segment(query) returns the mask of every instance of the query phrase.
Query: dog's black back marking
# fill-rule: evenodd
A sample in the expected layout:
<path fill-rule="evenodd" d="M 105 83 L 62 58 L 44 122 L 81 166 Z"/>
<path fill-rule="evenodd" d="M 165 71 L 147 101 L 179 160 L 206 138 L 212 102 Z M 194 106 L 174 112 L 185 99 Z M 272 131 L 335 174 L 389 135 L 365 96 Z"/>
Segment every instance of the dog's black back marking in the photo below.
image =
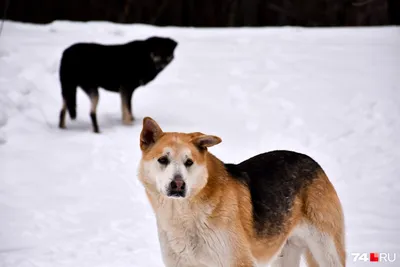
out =
<path fill-rule="evenodd" d="M 316 177 L 317 173 L 322 168 L 314 160 L 304 154 L 288 151 L 273 151 L 255 156 L 238 164 L 224 164 L 229 175 L 249 187 L 253 209 L 253 218 L 255 230 L 259 235 L 271 235 L 278 234 L 282 229 L 285 218 L 290 214 L 293 203 L 296 196 L 302 188 L 308 184 Z"/>

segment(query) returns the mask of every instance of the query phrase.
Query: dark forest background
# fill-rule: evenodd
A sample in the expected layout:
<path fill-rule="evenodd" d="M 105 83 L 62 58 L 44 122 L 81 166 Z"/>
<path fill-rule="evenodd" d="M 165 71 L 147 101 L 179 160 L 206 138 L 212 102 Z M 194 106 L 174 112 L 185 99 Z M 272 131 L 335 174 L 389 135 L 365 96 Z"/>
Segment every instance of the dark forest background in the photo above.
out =
<path fill-rule="evenodd" d="M 140 23 L 164 26 L 168 25 L 200 27 L 268 26 L 294 25 L 299 26 L 366 26 L 395 24 L 400 26 L 400 0 L 0 0 L 0 15 L 6 13 L 6 18 L 10 20 L 38 23 L 47 23 L 57 20 L 85 21 L 102 20 L 123 23 Z"/>

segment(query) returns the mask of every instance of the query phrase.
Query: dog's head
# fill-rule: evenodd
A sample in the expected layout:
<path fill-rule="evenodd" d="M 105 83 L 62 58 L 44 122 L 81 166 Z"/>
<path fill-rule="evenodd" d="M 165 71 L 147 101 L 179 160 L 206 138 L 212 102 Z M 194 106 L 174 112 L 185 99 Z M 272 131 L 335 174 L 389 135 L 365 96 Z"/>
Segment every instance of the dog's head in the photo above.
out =
<path fill-rule="evenodd" d="M 159 70 L 164 68 L 173 60 L 174 56 L 174 51 L 178 44 L 177 42 L 172 39 L 168 38 L 154 36 L 144 40 L 147 45 L 150 52 L 150 55 L 153 61 Z"/>
<path fill-rule="evenodd" d="M 215 145 L 221 142 L 220 138 L 215 136 L 202 134 L 198 132 L 192 133 L 163 132 L 159 126 L 153 119 L 146 117 L 143 121 L 143 128 L 140 137 L 140 147 L 142 151 L 142 157 L 139 169 L 139 178 L 147 190 L 173 198 L 187 198 L 196 195 L 207 183 L 208 178 L 207 161 L 207 148 Z"/>

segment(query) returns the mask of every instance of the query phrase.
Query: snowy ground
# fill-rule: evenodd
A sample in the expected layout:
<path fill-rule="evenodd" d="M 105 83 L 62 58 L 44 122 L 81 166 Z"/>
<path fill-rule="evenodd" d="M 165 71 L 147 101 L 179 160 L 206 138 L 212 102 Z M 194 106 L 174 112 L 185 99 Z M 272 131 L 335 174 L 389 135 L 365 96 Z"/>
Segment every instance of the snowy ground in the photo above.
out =
<path fill-rule="evenodd" d="M 153 116 L 166 131 L 199 131 L 219 135 L 224 142 L 210 150 L 227 162 L 238 162 L 257 153 L 275 149 L 288 149 L 310 154 L 324 167 L 336 188 L 344 206 L 348 252 L 397 252 L 398 260 L 389 266 L 400 266 L 400 119 L 400 28 L 340 29 L 306 29 L 298 28 L 201 30 L 93 23 L 76 23 L 58 22 L 45 26 L 37 26 L 6 22 L 0 44 L 0 267 L 162 267 L 154 217 L 136 177 L 139 156 L 138 138 L 143 116 Z M 137 121 L 130 127 L 121 125 L 119 95 L 101 91 L 98 117 L 102 134 L 96 135 L 91 132 L 88 99 L 80 90 L 78 96 L 78 118 L 76 122 L 67 121 L 67 131 L 57 129 L 61 99 L 57 73 L 62 50 L 73 42 L 90 41 L 118 43 L 155 34 L 169 36 L 179 41 L 175 61 L 149 85 L 135 92 L 133 106 Z M 348 266 L 368 266 L 372 264 L 353 263 L 350 255 Z"/>

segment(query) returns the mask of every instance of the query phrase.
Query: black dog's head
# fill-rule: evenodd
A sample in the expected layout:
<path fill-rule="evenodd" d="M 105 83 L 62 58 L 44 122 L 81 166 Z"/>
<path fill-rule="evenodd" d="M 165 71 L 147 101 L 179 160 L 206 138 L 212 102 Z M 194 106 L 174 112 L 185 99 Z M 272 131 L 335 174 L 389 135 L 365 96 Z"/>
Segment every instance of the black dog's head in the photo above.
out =
<path fill-rule="evenodd" d="M 168 38 L 154 36 L 145 40 L 145 42 L 150 52 L 150 55 L 152 59 L 155 64 L 157 69 L 161 69 L 160 70 L 164 68 L 173 60 L 174 56 L 174 51 L 178 44 L 177 42 L 172 39 Z"/>

